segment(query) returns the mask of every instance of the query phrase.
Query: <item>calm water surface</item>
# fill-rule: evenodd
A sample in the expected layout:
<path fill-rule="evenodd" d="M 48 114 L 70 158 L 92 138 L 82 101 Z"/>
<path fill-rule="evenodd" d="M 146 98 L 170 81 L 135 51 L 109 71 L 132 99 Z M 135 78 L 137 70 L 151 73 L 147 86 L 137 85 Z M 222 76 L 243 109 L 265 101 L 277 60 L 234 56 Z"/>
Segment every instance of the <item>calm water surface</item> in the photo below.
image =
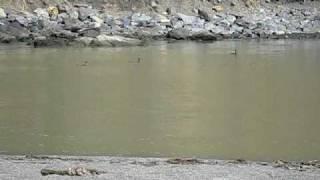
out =
<path fill-rule="evenodd" d="M 40 49 L 5 47 L 0 47 L 0 154 L 28 154 L 109 155 L 142 156 L 188 156 L 225 159 L 240 158 L 259 160 L 285 159 L 292 160 L 320 159 L 320 41 L 278 41 L 242 42 L 217 42 L 209 44 L 186 43 L 170 44 L 162 43 L 146 47 L 95 49 Z M 229 51 L 238 48 L 238 56 L 231 55 Z M 142 59 L 140 64 L 135 63 L 138 57 Z M 81 66 L 85 61 L 89 61 L 87 66 Z"/>

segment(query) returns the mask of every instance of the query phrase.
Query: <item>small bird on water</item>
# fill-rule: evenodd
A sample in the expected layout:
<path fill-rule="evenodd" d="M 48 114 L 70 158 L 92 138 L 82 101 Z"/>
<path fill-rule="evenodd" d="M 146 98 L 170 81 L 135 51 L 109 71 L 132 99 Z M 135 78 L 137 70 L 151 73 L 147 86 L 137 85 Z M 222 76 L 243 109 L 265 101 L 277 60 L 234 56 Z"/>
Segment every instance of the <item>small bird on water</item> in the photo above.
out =
<path fill-rule="evenodd" d="M 230 54 L 231 54 L 236 56 L 238 54 L 237 49 L 234 49 L 233 52 L 232 50 Z"/>
<path fill-rule="evenodd" d="M 141 62 L 141 58 L 139 56 L 136 61 L 129 61 L 129 63 L 140 63 Z"/>
<path fill-rule="evenodd" d="M 81 65 L 80 63 L 80 66 L 88 66 L 89 62 L 88 61 L 84 61 Z"/>

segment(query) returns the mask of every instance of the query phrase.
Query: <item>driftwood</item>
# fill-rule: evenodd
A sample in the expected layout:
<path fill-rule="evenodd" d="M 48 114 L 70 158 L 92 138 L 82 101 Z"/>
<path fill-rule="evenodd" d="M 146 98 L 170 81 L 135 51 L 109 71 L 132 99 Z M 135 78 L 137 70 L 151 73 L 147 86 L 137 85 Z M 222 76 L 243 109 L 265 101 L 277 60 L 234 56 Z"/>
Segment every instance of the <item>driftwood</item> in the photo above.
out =
<path fill-rule="evenodd" d="M 93 175 L 97 175 L 101 174 L 106 173 L 106 172 L 95 170 L 97 169 L 89 169 L 82 167 L 76 167 L 74 168 L 69 168 L 66 170 L 61 170 L 47 169 L 43 169 L 41 170 L 41 174 L 44 176 L 53 175 L 70 176 L 84 176 Z"/>

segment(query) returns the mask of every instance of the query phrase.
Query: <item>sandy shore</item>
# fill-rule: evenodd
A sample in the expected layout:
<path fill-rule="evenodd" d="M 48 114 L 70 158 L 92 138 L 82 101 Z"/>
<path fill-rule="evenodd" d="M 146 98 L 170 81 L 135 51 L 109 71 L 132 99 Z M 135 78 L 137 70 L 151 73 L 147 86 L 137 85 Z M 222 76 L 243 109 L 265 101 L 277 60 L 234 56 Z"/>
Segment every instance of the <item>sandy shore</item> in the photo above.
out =
<path fill-rule="evenodd" d="M 303 163 L 298 165 L 292 162 L 287 163 L 277 162 L 272 163 L 244 161 L 240 160 L 236 161 L 208 160 L 200 160 L 188 162 L 173 161 L 163 158 L 138 158 L 116 157 L 91 157 L 69 156 L 12 156 L 0 155 L 0 180 L 15 179 L 74 179 L 75 177 L 54 175 L 44 176 L 40 173 L 42 169 L 65 170 L 69 168 L 80 167 L 95 169 L 103 173 L 99 175 L 76 177 L 77 179 L 135 179 L 139 180 L 160 179 L 166 180 L 177 179 L 185 180 L 192 179 L 269 179 L 313 180 L 320 179 L 320 169 L 317 165 L 313 166 Z"/>

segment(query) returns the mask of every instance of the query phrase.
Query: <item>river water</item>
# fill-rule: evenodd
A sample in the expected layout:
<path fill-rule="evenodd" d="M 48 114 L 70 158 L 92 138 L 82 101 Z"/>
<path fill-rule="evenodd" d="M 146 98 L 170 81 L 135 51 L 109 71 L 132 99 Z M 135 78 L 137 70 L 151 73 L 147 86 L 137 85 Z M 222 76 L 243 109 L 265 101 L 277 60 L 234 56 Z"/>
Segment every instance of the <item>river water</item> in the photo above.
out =
<path fill-rule="evenodd" d="M 241 158 L 256 160 L 271 160 L 278 159 L 297 160 L 320 159 L 320 41 L 280 41 L 226 41 L 210 43 L 198 43 L 186 42 L 169 44 L 165 43 L 158 43 L 145 47 L 115 48 L 85 48 L 38 49 L 4 46 L 0 46 L 0 154 L 30 154 L 101 155 L 141 156 L 177 156 L 226 159 Z M 236 48 L 237 55 L 230 54 Z"/>

